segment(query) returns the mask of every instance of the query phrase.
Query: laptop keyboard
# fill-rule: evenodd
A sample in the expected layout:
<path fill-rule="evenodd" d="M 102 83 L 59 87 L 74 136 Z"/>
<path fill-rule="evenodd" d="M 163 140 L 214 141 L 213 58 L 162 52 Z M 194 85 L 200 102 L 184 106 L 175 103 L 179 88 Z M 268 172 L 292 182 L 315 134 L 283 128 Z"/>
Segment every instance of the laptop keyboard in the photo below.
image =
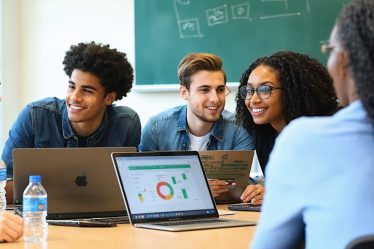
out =
<path fill-rule="evenodd" d="M 228 221 L 221 219 L 212 219 L 208 220 L 206 219 L 204 220 L 195 220 L 177 221 L 166 222 L 158 223 L 154 223 L 154 225 L 170 226 L 181 225 L 201 224 L 202 223 L 204 224 L 209 223 L 226 222 Z"/>
<path fill-rule="evenodd" d="M 119 224 L 127 224 L 129 223 L 129 219 L 128 216 L 120 216 L 116 217 L 108 217 L 92 218 L 86 219 L 90 221 L 101 222 L 107 222 Z"/>
<path fill-rule="evenodd" d="M 77 218 L 73 218 L 70 220 L 82 220 L 87 221 L 102 222 L 109 223 L 122 224 L 126 224 L 130 223 L 129 218 L 128 216 L 112 216 L 110 217 L 106 217 L 88 218 L 82 218 L 84 219 Z M 23 216 L 22 211 L 22 206 L 16 206 L 18 207 L 14 207 L 14 210 L 18 215 Z"/>

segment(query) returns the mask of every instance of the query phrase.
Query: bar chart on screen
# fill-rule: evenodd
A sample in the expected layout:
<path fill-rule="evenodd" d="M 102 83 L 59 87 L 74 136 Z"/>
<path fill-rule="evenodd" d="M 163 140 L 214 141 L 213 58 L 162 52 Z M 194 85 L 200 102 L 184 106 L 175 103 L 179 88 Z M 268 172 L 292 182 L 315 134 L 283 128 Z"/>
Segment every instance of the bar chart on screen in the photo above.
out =
<path fill-rule="evenodd" d="M 128 169 L 136 172 L 131 179 L 131 184 L 136 193 L 138 204 L 144 206 L 169 206 L 172 212 L 172 207 L 183 204 L 191 205 L 191 198 L 197 204 L 201 200 L 198 187 L 194 182 L 193 175 L 191 172 L 191 164 L 154 164 L 152 165 L 132 166 Z"/>

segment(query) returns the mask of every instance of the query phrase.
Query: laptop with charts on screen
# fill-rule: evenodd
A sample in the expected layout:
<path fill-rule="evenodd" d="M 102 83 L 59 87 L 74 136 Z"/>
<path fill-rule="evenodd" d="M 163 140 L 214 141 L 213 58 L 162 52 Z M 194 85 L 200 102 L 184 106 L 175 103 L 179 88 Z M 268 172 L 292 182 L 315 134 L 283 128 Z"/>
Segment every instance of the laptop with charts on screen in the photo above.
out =
<path fill-rule="evenodd" d="M 139 227 L 146 228 L 169 231 L 180 231 L 215 228 L 255 225 L 254 221 L 248 221 L 224 219 L 220 219 L 217 209 L 201 164 L 198 152 L 194 151 L 171 151 L 167 152 L 120 153 L 112 153 L 112 157 L 115 168 L 127 209 L 130 221 L 135 227 Z"/>

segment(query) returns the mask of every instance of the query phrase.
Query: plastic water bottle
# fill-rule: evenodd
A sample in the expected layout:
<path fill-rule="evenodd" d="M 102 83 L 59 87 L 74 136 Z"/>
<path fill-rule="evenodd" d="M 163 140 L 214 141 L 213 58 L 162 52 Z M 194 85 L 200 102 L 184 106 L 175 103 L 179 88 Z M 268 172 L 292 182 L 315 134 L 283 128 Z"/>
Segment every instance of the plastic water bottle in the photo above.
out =
<path fill-rule="evenodd" d="M 252 178 L 256 184 L 264 185 L 264 176 L 262 171 L 257 157 L 257 153 L 255 153 L 253 158 L 251 171 L 250 174 L 250 178 Z"/>
<path fill-rule="evenodd" d="M 6 193 L 5 189 L 6 183 L 6 176 L 7 174 L 6 169 L 6 165 L 1 159 L 0 161 L 0 211 L 6 210 L 6 204 L 7 206 L 6 197 Z"/>
<path fill-rule="evenodd" d="M 24 241 L 29 242 L 41 242 L 46 241 L 48 233 L 48 225 L 46 221 L 47 211 L 47 194 L 45 190 L 41 184 L 41 176 L 37 175 L 35 176 L 29 176 L 29 183 L 25 190 L 23 194 L 23 206 L 24 228 Z"/>

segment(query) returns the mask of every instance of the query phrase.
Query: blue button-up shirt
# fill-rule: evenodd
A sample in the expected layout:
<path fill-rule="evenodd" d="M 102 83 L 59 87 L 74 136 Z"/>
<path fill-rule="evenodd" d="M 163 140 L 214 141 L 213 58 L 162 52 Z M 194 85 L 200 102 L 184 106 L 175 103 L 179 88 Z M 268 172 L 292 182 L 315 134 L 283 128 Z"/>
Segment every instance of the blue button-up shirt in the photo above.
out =
<path fill-rule="evenodd" d="M 6 164 L 8 177 L 12 177 L 13 171 L 13 165 L 12 150 L 15 148 L 48 148 L 71 147 L 78 147 L 78 138 L 71 126 L 68 116 L 65 100 L 54 98 L 48 98 L 34 102 L 26 106 L 21 112 L 11 129 L 3 151 L 2 158 Z M 130 108 L 121 106 L 108 106 L 100 126 L 95 132 L 87 138 L 87 147 L 114 147 L 133 146 L 137 147 L 140 141 L 141 126 L 138 114 Z"/>
<path fill-rule="evenodd" d="M 256 249 L 262 249 L 275 248 L 279 249 L 298 248 L 305 234 L 305 248 L 317 248 L 340 249 L 345 248 L 350 241 L 361 236 L 374 233 L 374 153 L 374 131 L 373 126 L 361 101 L 355 101 L 331 117 L 306 117 L 294 120 L 281 132 L 276 142 L 266 169 L 266 191 L 261 216 L 251 248 Z"/>
<path fill-rule="evenodd" d="M 189 150 L 190 146 L 190 139 L 188 134 L 187 121 L 187 106 L 181 106 L 175 107 L 150 118 L 142 131 L 141 141 L 139 147 L 139 151 L 170 150 Z M 253 150 L 255 146 L 255 142 L 254 137 L 249 134 L 242 126 L 236 124 L 235 117 L 231 112 L 224 110 L 219 120 L 215 122 L 210 132 L 209 143 L 208 141 L 207 150 Z"/>

